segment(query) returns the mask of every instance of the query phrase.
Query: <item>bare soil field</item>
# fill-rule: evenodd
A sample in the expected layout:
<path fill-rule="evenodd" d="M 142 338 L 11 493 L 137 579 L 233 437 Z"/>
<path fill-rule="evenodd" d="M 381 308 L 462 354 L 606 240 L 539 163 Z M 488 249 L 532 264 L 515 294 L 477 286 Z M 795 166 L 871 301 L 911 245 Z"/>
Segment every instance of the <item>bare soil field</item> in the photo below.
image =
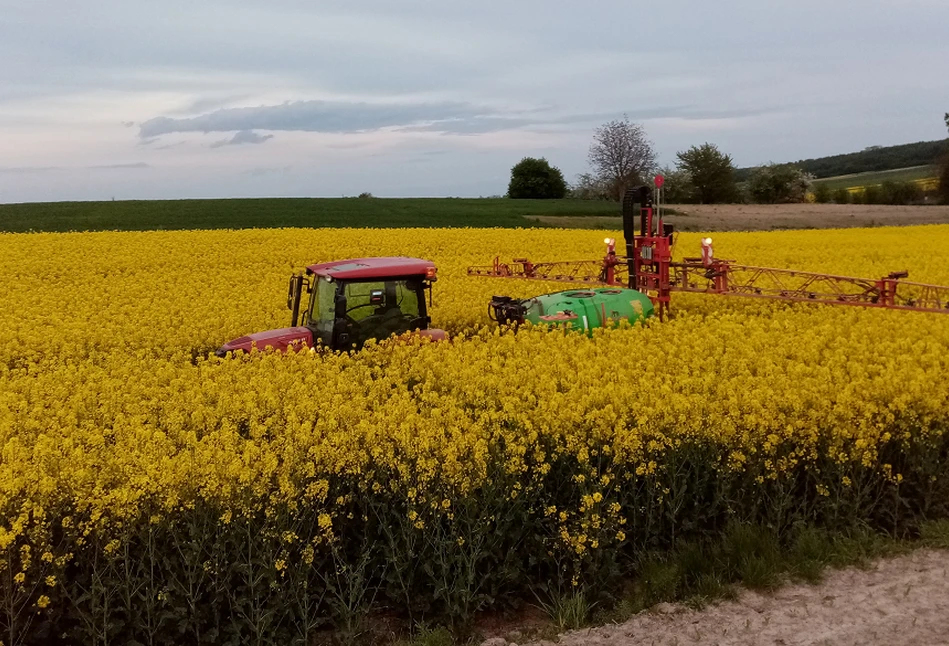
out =
<path fill-rule="evenodd" d="M 949 223 L 949 205 L 912 206 L 815 204 L 739 205 L 668 205 L 678 214 L 669 216 L 669 220 L 681 231 L 731 231 L 863 227 Z M 621 229 L 620 217 L 596 216 L 546 216 L 524 216 L 542 224 L 571 228 L 590 228 Z"/>
<path fill-rule="evenodd" d="M 737 599 L 697 610 L 674 604 L 661 604 L 632 618 L 625 623 L 569 632 L 560 636 L 558 641 L 532 642 L 532 646 L 576 646 L 584 645 L 647 646 L 696 644 L 726 646 L 748 645 L 823 646 L 911 644 L 915 646 L 949 645 L 949 552 L 921 549 L 906 555 L 880 560 L 866 569 L 852 568 L 828 571 L 823 581 L 817 585 L 789 584 L 771 593 L 742 591 Z M 507 646 L 510 642 L 501 636 L 483 643 L 492 646 Z"/>

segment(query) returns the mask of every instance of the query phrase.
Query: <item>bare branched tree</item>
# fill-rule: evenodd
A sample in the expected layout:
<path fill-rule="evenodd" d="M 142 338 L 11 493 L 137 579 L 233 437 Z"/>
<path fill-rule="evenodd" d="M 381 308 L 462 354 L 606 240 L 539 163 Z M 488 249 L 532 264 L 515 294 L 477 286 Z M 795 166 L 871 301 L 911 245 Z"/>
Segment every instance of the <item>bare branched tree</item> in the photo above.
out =
<path fill-rule="evenodd" d="M 596 129 L 593 142 L 590 147 L 588 158 L 596 176 L 610 185 L 615 196 L 621 200 L 626 188 L 641 182 L 655 166 L 655 154 L 642 126 L 629 121 L 625 114 L 622 120 L 613 120 Z"/>

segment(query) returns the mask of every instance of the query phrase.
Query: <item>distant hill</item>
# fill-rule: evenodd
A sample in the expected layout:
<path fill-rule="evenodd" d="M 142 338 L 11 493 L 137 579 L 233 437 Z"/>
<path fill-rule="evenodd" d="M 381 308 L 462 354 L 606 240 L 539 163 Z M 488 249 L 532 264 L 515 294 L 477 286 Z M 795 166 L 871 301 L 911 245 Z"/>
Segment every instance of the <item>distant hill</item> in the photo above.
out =
<path fill-rule="evenodd" d="M 824 184 L 832 191 L 841 188 L 852 189 L 856 187 L 879 186 L 884 182 L 913 182 L 919 184 L 923 190 L 934 190 L 938 182 L 937 178 L 939 171 L 938 166 L 931 165 L 897 169 L 844 175 L 818 179 L 815 184 Z"/>
<path fill-rule="evenodd" d="M 936 164 L 949 150 L 949 139 L 938 140 L 883 147 L 873 146 L 859 152 L 796 161 L 789 164 L 811 173 L 817 178 L 823 178 L 860 173 L 875 172 Z M 736 171 L 739 181 L 745 181 L 753 168 L 743 168 Z"/>

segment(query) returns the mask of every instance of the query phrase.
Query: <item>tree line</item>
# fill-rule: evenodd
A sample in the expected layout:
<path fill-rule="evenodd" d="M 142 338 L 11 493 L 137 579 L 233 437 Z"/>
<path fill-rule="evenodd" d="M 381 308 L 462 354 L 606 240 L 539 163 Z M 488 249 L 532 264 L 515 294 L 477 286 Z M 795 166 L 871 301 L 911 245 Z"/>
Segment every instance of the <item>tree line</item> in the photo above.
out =
<path fill-rule="evenodd" d="M 737 169 L 730 155 L 708 142 L 677 152 L 674 166 L 658 167 L 654 149 L 641 124 L 632 123 L 624 116 L 596 128 L 588 153 L 590 172 L 580 174 L 573 184 L 568 184 L 560 170 L 543 158 L 526 157 L 513 167 L 507 195 L 512 198 L 557 199 L 566 197 L 618 201 L 629 186 L 650 184 L 655 173 L 665 176 L 665 202 L 677 204 L 698 203 L 705 204 L 747 202 L 758 203 L 794 203 L 813 199 L 818 202 L 900 204 L 916 203 L 924 199 L 922 189 L 913 182 L 887 182 L 856 192 L 840 189 L 834 191 L 814 181 L 818 176 L 811 168 L 818 168 L 816 160 L 787 164 L 772 163 L 749 169 Z M 941 180 L 938 191 L 944 202 L 949 203 L 949 140 L 929 144 L 942 144 Z M 931 148 L 916 144 L 864 152 L 882 154 L 888 150 L 897 155 L 905 155 L 907 150 L 915 150 L 915 154 L 931 155 Z M 865 155 L 862 164 L 877 164 L 879 156 Z M 849 158 L 853 155 L 842 155 L 824 159 Z M 949 112 L 944 118 L 949 129 Z M 926 157 L 935 162 L 937 157 Z"/>

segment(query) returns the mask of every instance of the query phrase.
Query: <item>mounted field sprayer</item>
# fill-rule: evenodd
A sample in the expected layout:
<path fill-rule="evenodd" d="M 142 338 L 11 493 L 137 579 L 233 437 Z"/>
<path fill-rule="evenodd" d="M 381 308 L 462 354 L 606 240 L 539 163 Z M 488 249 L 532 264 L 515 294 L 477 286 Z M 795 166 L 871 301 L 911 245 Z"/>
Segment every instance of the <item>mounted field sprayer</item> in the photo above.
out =
<path fill-rule="evenodd" d="M 571 327 L 587 330 L 604 325 L 608 320 L 646 318 L 658 312 L 661 321 L 668 314 L 672 292 L 686 292 L 895 309 L 940 313 L 949 313 L 949 287 L 904 281 L 908 271 L 893 272 L 877 280 L 743 265 L 714 257 L 711 238 L 702 239 L 702 255 L 673 262 L 672 256 L 675 238 L 674 226 L 663 221 L 661 206 L 663 178 L 657 175 L 655 181 L 658 197 L 654 208 L 651 187 L 645 186 L 628 189 L 624 196 L 622 209 L 626 256 L 617 256 L 614 239 L 606 238 L 607 254 L 602 260 L 562 261 L 533 263 L 526 258 L 516 258 L 510 263 L 501 263 L 497 256 L 492 266 L 468 267 L 468 275 L 528 279 L 597 285 L 601 288 L 557 293 L 521 300 L 495 295 L 489 306 L 491 317 L 501 323 L 546 322 L 568 322 Z M 628 316 L 624 303 L 636 310 L 640 317 Z M 635 225 L 638 216 L 640 226 L 637 234 Z"/>

